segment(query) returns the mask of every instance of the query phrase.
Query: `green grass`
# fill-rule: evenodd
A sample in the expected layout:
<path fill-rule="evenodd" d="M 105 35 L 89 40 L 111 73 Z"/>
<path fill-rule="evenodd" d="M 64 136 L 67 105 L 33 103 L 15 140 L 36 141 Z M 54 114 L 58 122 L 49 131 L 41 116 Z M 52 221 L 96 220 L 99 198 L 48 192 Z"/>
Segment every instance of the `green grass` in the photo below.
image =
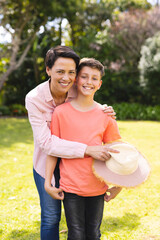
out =
<path fill-rule="evenodd" d="M 32 163 L 33 145 L 32 132 L 27 119 L 18 119 L 10 118 L 8 119 L 0 119 L 0 175 L 1 179 L 0 186 L 0 199 L 1 209 L 0 216 L 1 222 L 0 239 L 7 240 L 39 240 L 40 212 L 38 195 L 35 187 L 32 175 Z M 150 163 L 152 171 L 150 178 L 146 183 L 137 188 L 129 190 L 124 189 L 115 200 L 105 204 L 103 222 L 101 227 L 102 235 L 102 240 L 156 240 L 160 239 L 160 122 L 123 121 L 118 122 L 122 138 L 135 145 L 148 159 Z M 62 218 L 60 230 L 67 229 L 64 216 L 64 212 L 62 210 Z M 63 240 L 67 239 L 67 233 L 60 233 L 60 239 Z"/>

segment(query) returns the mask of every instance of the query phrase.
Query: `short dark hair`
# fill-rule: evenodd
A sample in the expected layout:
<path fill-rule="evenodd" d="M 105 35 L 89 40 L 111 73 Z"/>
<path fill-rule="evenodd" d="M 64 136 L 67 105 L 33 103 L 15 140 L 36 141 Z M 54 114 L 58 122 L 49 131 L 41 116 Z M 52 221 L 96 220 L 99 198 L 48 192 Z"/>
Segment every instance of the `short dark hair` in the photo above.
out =
<path fill-rule="evenodd" d="M 76 65 L 76 69 L 78 68 L 79 64 L 80 58 L 74 51 L 74 50 L 69 47 L 65 46 L 55 46 L 57 47 L 53 47 L 48 50 L 46 54 L 45 61 L 45 66 L 50 68 L 50 70 L 53 66 L 56 60 L 61 57 L 66 58 L 72 58 L 74 61 Z"/>
<path fill-rule="evenodd" d="M 100 71 L 101 77 L 105 75 L 104 66 L 97 60 L 93 58 L 82 58 L 80 61 L 80 62 L 77 72 L 77 76 L 78 74 L 81 70 L 82 68 L 86 66 L 89 67 L 93 68 L 94 69 L 98 69 Z"/>

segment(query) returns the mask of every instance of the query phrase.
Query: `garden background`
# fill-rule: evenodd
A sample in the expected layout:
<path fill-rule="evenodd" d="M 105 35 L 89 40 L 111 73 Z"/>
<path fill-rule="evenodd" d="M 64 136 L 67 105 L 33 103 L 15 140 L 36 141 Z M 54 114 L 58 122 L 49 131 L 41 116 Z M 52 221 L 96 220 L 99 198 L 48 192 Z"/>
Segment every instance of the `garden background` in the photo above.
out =
<path fill-rule="evenodd" d="M 24 106 L 25 102 L 25 95 L 33 88 L 47 79 L 44 63 L 44 58 L 48 49 L 60 44 L 70 46 L 82 57 L 95 57 L 105 65 L 105 75 L 103 79 L 103 84 L 96 96 L 97 101 L 113 106 L 116 112 L 122 136 L 128 141 L 136 145 L 147 157 L 152 165 L 153 171 L 150 181 L 143 186 L 136 190 L 124 191 L 119 198 L 109 205 L 111 217 L 107 216 L 108 208 L 105 212 L 106 217 L 102 227 L 103 232 L 108 239 L 159 239 L 157 226 L 160 226 L 158 199 L 160 182 L 158 173 L 160 169 L 158 161 L 160 156 L 159 148 L 160 97 L 160 12 L 159 1 L 134 0 L 33 0 L 0 0 L 0 150 L 2 190 L 2 239 L 38 239 L 39 217 L 38 199 L 32 177 L 32 160 L 33 146 L 32 133 L 27 118 L 27 113 Z M 66 227 L 63 217 L 61 230 Z M 109 235 L 105 229 L 109 225 Z M 65 239 L 65 233 L 60 236 Z M 22 117 L 16 119 L 12 117 Z M 125 203 L 122 199 L 127 199 Z"/>

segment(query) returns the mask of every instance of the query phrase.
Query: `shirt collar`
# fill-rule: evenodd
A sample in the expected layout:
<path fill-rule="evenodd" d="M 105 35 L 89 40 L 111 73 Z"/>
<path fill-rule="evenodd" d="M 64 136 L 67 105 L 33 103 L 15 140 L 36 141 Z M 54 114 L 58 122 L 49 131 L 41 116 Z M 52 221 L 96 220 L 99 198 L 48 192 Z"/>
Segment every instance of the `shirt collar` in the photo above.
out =
<path fill-rule="evenodd" d="M 47 102 L 52 101 L 53 101 L 53 97 L 52 97 L 49 85 L 50 81 L 50 78 L 46 83 L 44 90 L 44 92 L 45 98 Z"/>
<path fill-rule="evenodd" d="M 73 86 L 69 89 L 68 93 L 67 98 L 66 100 L 72 98 L 76 98 L 77 96 L 77 89 L 75 84 L 73 84 Z"/>

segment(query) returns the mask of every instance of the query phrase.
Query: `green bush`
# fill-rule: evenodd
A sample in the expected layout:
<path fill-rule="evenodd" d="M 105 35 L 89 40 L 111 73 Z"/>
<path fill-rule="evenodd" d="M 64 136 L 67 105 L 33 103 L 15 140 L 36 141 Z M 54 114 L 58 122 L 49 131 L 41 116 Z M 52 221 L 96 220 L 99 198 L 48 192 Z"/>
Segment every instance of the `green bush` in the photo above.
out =
<path fill-rule="evenodd" d="M 4 116 L 12 114 L 11 113 L 9 107 L 5 106 L 0 106 L 0 116 Z"/>
<path fill-rule="evenodd" d="M 160 121 L 160 106 L 148 106 L 137 103 L 131 103 L 123 102 L 123 103 L 116 104 L 118 103 L 112 105 L 117 115 L 117 119 L 120 120 L 151 120 Z M 27 115 L 27 111 L 23 105 L 17 104 L 13 104 L 8 107 L 9 106 L 0 106 L 0 116 L 25 116 Z"/>
<path fill-rule="evenodd" d="M 19 104 L 13 104 L 9 106 L 0 106 L 0 116 L 23 116 L 27 115 L 27 111 L 23 105 Z"/>
<path fill-rule="evenodd" d="M 13 105 L 9 105 L 11 106 L 9 107 L 11 111 L 11 115 L 16 116 L 22 116 L 27 115 L 27 111 L 23 105 L 19 104 L 11 104 Z"/>
<path fill-rule="evenodd" d="M 153 120 L 160 121 L 160 106 L 148 106 L 137 103 L 128 103 L 122 102 L 124 103 L 117 104 L 113 104 L 113 107 L 117 114 L 117 119 L 120 120 Z"/>

